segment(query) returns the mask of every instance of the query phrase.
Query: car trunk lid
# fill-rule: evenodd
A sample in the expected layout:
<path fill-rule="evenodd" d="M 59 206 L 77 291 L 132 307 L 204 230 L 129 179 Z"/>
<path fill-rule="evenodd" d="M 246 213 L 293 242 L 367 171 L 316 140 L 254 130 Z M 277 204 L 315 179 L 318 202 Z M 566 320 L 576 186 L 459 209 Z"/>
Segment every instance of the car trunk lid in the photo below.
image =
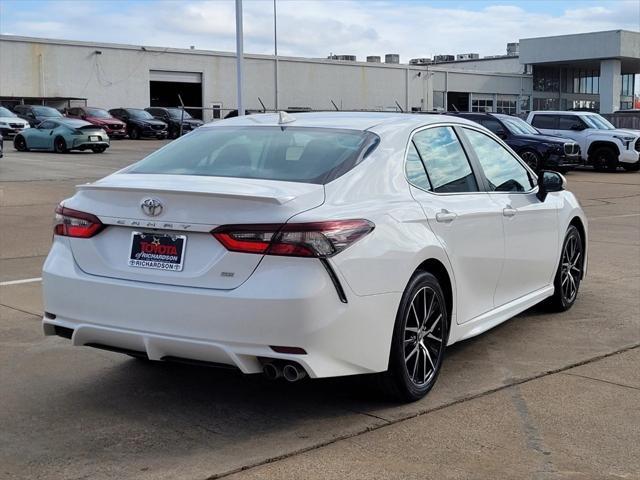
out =
<path fill-rule="evenodd" d="M 77 194 L 64 203 L 65 207 L 84 211 L 95 215 L 108 227 L 92 239 L 69 238 L 74 258 L 81 269 L 90 274 L 114 278 L 200 288 L 234 289 L 248 279 L 259 263 L 262 255 L 228 252 L 209 232 L 222 224 L 284 223 L 295 214 L 317 207 L 324 202 L 324 189 L 323 185 L 267 180 L 179 175 L 135 174 L 122 173 L 113 175 L 95 183 L 79 186 Z M 152 242 L 163 242 L 162 235 L 185 236 L 182 271 L 173 271 L 129 266 L 134 231 L 142 233 Z M 152 200 L 162 206 L 158 210 L 144 212 L 141 206 L 145 200 Z"/>

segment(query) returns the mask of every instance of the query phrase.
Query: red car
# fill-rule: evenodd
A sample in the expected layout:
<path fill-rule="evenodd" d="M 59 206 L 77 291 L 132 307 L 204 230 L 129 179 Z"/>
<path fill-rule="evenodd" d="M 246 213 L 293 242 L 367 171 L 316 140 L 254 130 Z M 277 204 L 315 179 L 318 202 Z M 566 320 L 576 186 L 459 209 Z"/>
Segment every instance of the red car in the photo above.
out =
<path fill-rule="evenodd" d="M 110 138 L 124 138 L 126 135 L 126 124 L 112 116 L 107 110 L 93 107 L 75 107 L 67 110 L 66 116 L 72 118 L 81 119 L 104 129 Z"/>

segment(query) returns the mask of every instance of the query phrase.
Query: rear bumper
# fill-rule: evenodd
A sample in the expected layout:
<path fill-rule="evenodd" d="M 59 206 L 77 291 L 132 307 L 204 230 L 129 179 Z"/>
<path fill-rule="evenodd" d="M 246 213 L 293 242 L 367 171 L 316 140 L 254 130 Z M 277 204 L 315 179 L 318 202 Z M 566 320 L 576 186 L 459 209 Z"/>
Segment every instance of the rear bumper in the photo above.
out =
<path fill-rule="evenodd" d="M 101 147 L 108 148 L 111 144 L 107 141 L 90 141 L 83 139 L 75 140 L 71 148 L 74 149 L 84 150 L 93 148 L 97 147 Z"/>
<path fill-rule="evenodd" d="M 43 279 L 44 309 L 56 318 L 43 318 L 44 334 L 53 335 L 55 326 L 73 329 L 72 344 L 79 345 L 96 344 L 144 353 L 154 360 L 176 357 L 235 366 L 245 373 L 259 373 L 262 369 L 259 358 L 283 359 L 299 363 L 311 377 L 325 377 L 386 371 L 395 315 L 400 299 L 399 293 L 359 297 L 347 289 L 348 304 L 341 303 L 330 278 L 319 260 L 281 257 L 265 257 L 249 279 L 235 290 L 217 290 L 163 285 L 114 279 L 85 274 L 76 264 L 65 239 L 56 238 L 44 266 Z M 277 354 L 270 346 L 290 346 L 304 348 L 306 355 Z"/>

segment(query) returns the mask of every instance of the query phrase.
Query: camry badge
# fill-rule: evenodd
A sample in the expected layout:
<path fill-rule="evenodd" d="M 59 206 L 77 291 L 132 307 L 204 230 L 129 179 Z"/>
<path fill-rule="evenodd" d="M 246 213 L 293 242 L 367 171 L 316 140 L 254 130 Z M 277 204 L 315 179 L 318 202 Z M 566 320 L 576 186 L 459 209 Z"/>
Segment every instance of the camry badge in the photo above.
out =
<path fill-rule="evenodd" d="M 142 211 L 148 216 L 152 216 L 153 217 L 157 216 L 161 214 L 163 210 L 163 206 L 161 202 L 157 199 L 153 198 L 147 198 L 142 201 L 141 206 Z"/>

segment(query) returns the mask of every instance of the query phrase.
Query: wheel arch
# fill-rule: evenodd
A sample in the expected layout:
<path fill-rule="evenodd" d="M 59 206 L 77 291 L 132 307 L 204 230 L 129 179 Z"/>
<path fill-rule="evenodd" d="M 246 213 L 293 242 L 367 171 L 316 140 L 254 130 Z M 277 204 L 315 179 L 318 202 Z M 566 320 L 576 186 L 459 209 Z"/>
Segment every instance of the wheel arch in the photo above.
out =
<path fill-rule="evenodd" d="M 578 231 L 580 235 L 583 252 L 587 253 L 587 243 L 586 230 L 582 220 L 579 216 L 575 216 L 570 220 L 569 226 L 574 226 Z M 582 278 L 584 278 L 586 272 L 586 268 L 583 268 L 582 274 Z"/>
<path fill-rule="evenodd" d="M 430 273 L 435 276 L 440 284 L 443 291 L 450 322 L 450 328 L 453 323 L 453 304 L 454 306 L 453 283 L 451 277 L 446 267 L 440 260 L 434 258 L 430 258 L 423 261 L 416 269 L 414 273 L 421 271 Z"/>
<path fill-rule="evenodd" d="M 593 154 L 598 148 L 611 148 L 619 157 L 620 153 L 619 148 L 617 144 L 611 141 L 602 140 L 598 140 L 591 143 L 588 149 L 587 154 L 589 156 Z"/>

